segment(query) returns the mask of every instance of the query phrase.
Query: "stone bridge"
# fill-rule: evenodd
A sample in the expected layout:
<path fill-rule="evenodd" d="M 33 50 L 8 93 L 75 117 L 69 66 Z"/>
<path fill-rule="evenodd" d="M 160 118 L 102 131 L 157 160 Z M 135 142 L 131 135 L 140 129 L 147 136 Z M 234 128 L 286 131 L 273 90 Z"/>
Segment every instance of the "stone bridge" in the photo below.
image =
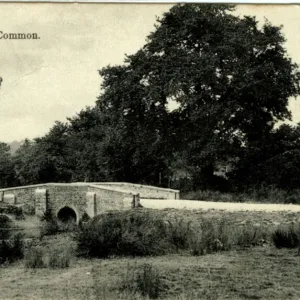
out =
<path fill-rule="evenodd" d="M 47 210 L 51 210 L 61 221 L 72 219 L 78 222 L 86 213 L 90 218 L 96 215 L 109 210 L 125 210 L 139 205 L 140 199 L 154 199 L 158 200 L 171 199 L 179 199 L 179 191 L 151 186 L 128 183 L 111 182 L 78 182 L 76 183 L 48 183 L 26 186 L 13 187 L 13 188 L 0 189 L 0 206 L 11 205 L 21 207 L 24 214 L 34 214 L 39 217 L 43 215 Z"/>

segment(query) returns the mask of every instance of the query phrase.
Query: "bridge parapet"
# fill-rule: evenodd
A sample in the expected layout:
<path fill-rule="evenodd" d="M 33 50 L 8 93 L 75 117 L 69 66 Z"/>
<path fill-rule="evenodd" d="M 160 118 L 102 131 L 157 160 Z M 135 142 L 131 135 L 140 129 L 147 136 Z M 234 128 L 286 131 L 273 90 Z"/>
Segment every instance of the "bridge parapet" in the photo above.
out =
<path fill-rule="evenodd" d="M 148 198 L 157 199 L 180 199 L 180 191 L 178 190 L 171 189 L 152 186 L 146 185 L 137 184 L 122 182 L 94 182 L 93 185 L 97 186 L 108 187 L 112 189 L 121 189 L 122 191 L 126 191 L 135 194 L 139 194 L 141 199 L 145 198 L 150 199 Z"/>

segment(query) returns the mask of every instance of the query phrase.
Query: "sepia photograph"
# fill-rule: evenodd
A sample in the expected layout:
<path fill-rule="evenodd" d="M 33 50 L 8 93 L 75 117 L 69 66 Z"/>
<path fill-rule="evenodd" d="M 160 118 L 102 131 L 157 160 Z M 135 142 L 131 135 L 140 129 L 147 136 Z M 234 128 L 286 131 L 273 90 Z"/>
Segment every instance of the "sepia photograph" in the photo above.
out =
<path fill-rule="evenodd" d="M 160 3 L 17 3 L 0 3 L 0 288 L 0 300 L 193 300 L 300 299 L 300 4 Z"/>

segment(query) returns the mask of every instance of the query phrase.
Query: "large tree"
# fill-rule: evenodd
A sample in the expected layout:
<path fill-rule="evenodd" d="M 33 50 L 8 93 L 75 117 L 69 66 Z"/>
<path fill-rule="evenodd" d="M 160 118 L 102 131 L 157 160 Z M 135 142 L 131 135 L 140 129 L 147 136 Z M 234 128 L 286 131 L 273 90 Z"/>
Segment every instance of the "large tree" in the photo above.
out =
<path fill-rule="evenodd" d="M 109 100 L 114 109 L 113 113 L 120 122 L 124 119 L 125 112 L 132 112 L 137 123 L 129 128 L 128 134 L 135 134 L 133 128 L 138 131 L 144 119 L 151 111 L 146 107 L 155 107 L 153 113 L 158 115 L 151 125 L 150 132 L 164 131 L 166 124 L 161 120 L 166 117 L 168 103 L 176 101 L 179 106 L 175 111 L 167 114 L 174 127 L 167 133 L 161 136 L 165 143 L 167 137 L 176 135 L 176 139 L 172 141 L 196 181 L 211 179 L 216 162 L 241 157 L 244 149 L 251 146 L 270 131 L 278 120 L 290 119 L 291 115 L 287 107 L 289 97 L 299 95 L 299 70 L 287 55 L 284 45 L 285 40 L 280 28 L 267 22 L 261 28 L 254 17 L 238 17 L 233 14 L 234 7 L 230 5 L 212 4 L 181 4 L 175 6 L 159 20 L 154 32 L 150 34 L 144 47 L 135 54 L 127 57 L 123 67 L 108 67 L 104 72 L 104 94 L 100 99 Z M 138 115 L 141 106 L 143 118 Z M 119 87 L 119 93 L 114 93 Z M 116 106 L 122 110 L 115 110 Z M 127 84 L 128 88 L 122 88 Z"/>
<path fill-rule="evenodd" d="M 149 97 L 149 91 L 146 84 L 142 82 L 143 72 L 143 65 L 140 71 L 138 66 L 128 64 L 124 66 L 108 67 L 99 72 L 103 77 L 103 93 L 99 98 L 97 105 L 102 118 L 102 123 L 105 128 L 106 133 L 103 141 L 101 154 L 104 159 L 110 178 L 121 181 L 141 182 L 155 184 L 160 184 L 167 173 L 167 161 L 170 154 L 168 139 L 169 130 L 168 125 L 168 114 L 164 105 L 157 101 L 152 101 Z"/>
<path fill-rule="evenodd" d="M 287 190 L 292 189 L 299 189 L 300 183 L 300 124 L 293 126 L 283 124 L 278 128 L 274 129 L 266 136 L 261 140 L 260 144 L 247 149 L 245 149 L 243 157 L 238 163 L 236 169 L 230 174 L 236 188 L 240 190 L 246 189 L 250 186 L 259 188 L 263 186 L 271 186 Z"/>

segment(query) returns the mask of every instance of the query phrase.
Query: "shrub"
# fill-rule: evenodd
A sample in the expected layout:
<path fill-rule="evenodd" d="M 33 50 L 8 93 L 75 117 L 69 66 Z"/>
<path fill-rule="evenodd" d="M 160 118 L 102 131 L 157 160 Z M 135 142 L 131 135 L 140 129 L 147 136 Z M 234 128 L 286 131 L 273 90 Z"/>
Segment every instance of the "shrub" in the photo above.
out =
<path fill-rule="evenodd" d="M 72 221 L 63 222 L 58 220 L 56 220 L 57 227 L 57 231 L 62 232 L 69 232 L 74 231 L 77 227 L 77 226 L 76 222 Z"/>
<path fill-rule="evenodd" d="M 69 250 L 65 248 L 63 249 L 58 248 L 54 248 L 50 250 L 48 256 L 48 267 L 53 268 L 65 268 L 69 267 L 70 264 L 71 254 Z"/>
<path fill-rule="evenodd" d="M 172 222 L 168 221 L 167 233 L 168 239 L 172 245 L 177 249 L 175 250 L 183 249 L 187 249 L 189 245 L 190 236 L 194 234 L 191 227 L 191 222 L 187 222 L 182 219 L 174 218 L 176 219 Z"/>
<path fill-rule="evenodd" d="M 46 266 L 46 264 L 44 260 L 44 252 L 42 248 L 40 247 L 31 247 L 25 254 L 24 260 L 25 264 L 25 267 L 28 268 L 34 268 L 32 269 L 39 268 L 45 268 Z"/>
<path fill-rule="evenodd" d="M 190 236 L 190 247 L 192 255 L 202 255 L 208 253 L 216 252 L 230 249 L 232 245 L 230 237 L 231 237 L 231 232 L 230 228 L 223 219 L 219 220 L 207 218 L 203 218 L 199 228 L 197 232 Z"/>
<path fill-rule="evenodd" d="M 51 209 L 47 209 L 41 217 L 40 219 L 42 223 L 42 225 L 40 231 L 40 236 L 41 238 L 44 236 L 49 235 L 53 235 L 58 233 L 59 231 L 59 227 L 57 218 L 54 215 Z"/>
<path fill-rule="evenodd" d="M 148 212 L 133 210 L 132 211 L 109 213 L 97 216 L 79 230 L 76 236 L 78 244 L 78 250 L 80 255 L 94 257 L 106 257 L 114 255 L 121 255 L 138 256 L 163 254 L 169 251 L 172 246 L 167 238 L 167 225 L 162 219 Z"/>
<path fill-rule="evenodd" d="M 156 268 L 151 264 L 146 263 L 140 266 L 136 266 L 132 267 L 133 266 L 128 265 L 126 274 L 121 285 L 121 290 L 126 290 L 132 293 L 139 293 L 143 296 L 149 297 L 151 299 L 156 299 L 160 297 L 162 293 L 166 288 L 161 276 L 157 268 Z"/>
<path fill-rule="evenodd" d="M 295 248 L 299 246 L 300 242 L 299 234 L 300 234 L 299 230 L 299 226 L 296 226 L 292 224 L 287 227 L 280 227 L 275 230 L 272 234 L 272 240 L 274 244 L 277 248 Z"/>
<path fill-rule="evenodd" d="M 59 231 L 59 227 L 58 223 L 56 219 L 51 219 L 53 220 L 44 221 L 43 220 L 42 225 L 40 229 L 40 236 L 42 237 L 44 236 L 57 234 Z"/>
<path fill-rule="evenodd" d="M 5 241 L 3 240 L 0 244 L 0 264 L 7 263 L 11 263 L 15 261 L 24 257 L 24 245 L 21 234 L 17 234 L 10 240 Z"/>
<path fill-rule="evenodd" d="M 5 204 L 0 206 L 0 214 L 7 214 L 14 215 L 16 219 L 20 220 L 24 219 L 24 216 L 22 207 L 10 204 Z"/>
<path fill-rule="evenodd" d="M 25 267 L 28 268 L 53 268 L 51 269 L 60 268 L 65 268 L 69 267 L 71 258 L 71 252 L 68 246 L 57 245 L 45 248 L 39 247 L 32 247 L 26 252 L 25 257 Z"/>
<path fill-rule="evenodd" d="M 241 248 L 245 248 L 262 245 L 262 244 L 266 242 L 268 238 L 268 234 L 267 229 L 263 227 L 250 225 L 246 225 L 246 226 L 233 229 L 232 233 L 233 237 L 233 243 L 237 246 Z"/>
<path fill-rule="evenodd" d="M 205 255 L 207 250 L 205 249 L 207 248 L 203 240 L 199 233 L 198 235 L 194 234 L 195 235 L 190 236 L 189 242 L 190 254 L 195 256 L 204 255 Z"/>
<path fill-rule="evenodd" d="M 12 225 L 12 222 L 8 216 L 4 215 L 0 215 L 0 240 L 4 239 L 8 239 L 10 235 L 10 229 Z"/>
<path fill-rule="evenodd" d="M 157 214 L 142 210 L 134 210 L 130 211 L 104 214 L 96 217 L 79 229 L 76 235 L 76 239 L 78 248 L 78 254 L 87 257 L 107 257 L 116 255 L 129 256 L 161 255 L 167 253 L 173 253 L 180 250 L 189 250 L 192 255 L 202 255 L 215 252 L 230 250 L 234 246 L 242 248 L 261 245 L 267 241 L 270 236 L 267 228 L 260 226 L 248 225 L 236 228 L 232 225 L 224 218 L 219 219 L 215 218 L 202 218 L 199 224 L 193 224 L 182 219 L 176 218 L 172 220 L 164 221 L 163 217 Z"/>

